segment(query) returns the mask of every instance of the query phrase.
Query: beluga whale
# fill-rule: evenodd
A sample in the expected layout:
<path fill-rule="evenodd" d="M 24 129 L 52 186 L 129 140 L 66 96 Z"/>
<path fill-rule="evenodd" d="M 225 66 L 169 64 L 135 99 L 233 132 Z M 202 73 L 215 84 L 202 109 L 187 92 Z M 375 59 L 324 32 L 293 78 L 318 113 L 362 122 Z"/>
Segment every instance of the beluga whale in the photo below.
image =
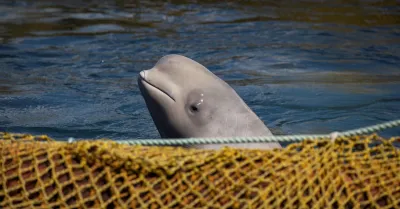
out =
<path fill-rule="evenodd" d="M 161 138 L 185 138 L 232 137 L 272 136 L 271 132 L 264 123 L 247 105 L 231 86 L 210 71 L 204 66 L 197 62 L 187 57 L 175 54 L 163 56 L 151 69 L 140 71 L 138 78 L 138 85 L 143 98 Z M 205 149 L 219 149 L 225 146 L 238 148 L 267 149 L 281 148 L 281 144 L 273 142 L 274 143 L 244 143 L 189 145 L 186 147 Z"/>

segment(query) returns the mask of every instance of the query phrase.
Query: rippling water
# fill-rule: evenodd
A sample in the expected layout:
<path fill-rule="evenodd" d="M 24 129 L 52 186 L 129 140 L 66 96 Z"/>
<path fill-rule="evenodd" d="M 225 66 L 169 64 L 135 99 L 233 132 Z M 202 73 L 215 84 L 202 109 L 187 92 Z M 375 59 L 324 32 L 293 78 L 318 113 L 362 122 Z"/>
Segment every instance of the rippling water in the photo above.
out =
<path fill-rule="evenodd" d="M 270 128 L 276 134 L 289 134 L 326 133 L 351 129 L 400 118 L 400 7 L 398 1 L 255 1 L 248 3 L 242 1 L 230 1 L 223 3 L 216 1 L 149 1 L 70 1 L 63 3 L 43 0 L 37 1 L 0 1 L 0 131 L 46 134 L 61 139 L 71 137 L 124 139 L 129 138 L 159 138 L 136 83 L 138 73 L 153 66 L 159 58 L 167 54 L 176 53 L 187 56 L 203 64 L 230 84 Z M 384 132 L 387 136 L 400 134 L 399 128 Z"/>

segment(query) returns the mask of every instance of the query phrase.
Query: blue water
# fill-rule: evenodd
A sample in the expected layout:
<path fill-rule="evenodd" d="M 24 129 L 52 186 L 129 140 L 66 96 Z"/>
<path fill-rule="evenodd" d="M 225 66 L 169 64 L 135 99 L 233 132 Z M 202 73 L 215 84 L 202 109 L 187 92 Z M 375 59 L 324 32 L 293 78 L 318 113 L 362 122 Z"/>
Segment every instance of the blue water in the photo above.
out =
<path fill-rule="evenodd" d="M 139 72 L 152 67 L 162 56 L 173 53 L 181 54 L 200 62 L 230 84 L 275 134 L 319 134 L 352 129 L 400 118 L 400 7 L 397 1 L 351 1 L 347 3 L 340 1 L 254 1 L 247 3 L 232 1 L 223 4 L 210 1 L 172 1 L 168 4 L 161 1 L 70 1 L 66 3 L 53 3 L 44 0 L 34 1 L 0 1 L 0 131 L 45 134 L 63 140 L 69 137 L 126 139 L 131 138 L 160 138 L 139 91 L 136 81 Z M 400 135 L 400 128 L 381 132 L 383 136 Z"/>

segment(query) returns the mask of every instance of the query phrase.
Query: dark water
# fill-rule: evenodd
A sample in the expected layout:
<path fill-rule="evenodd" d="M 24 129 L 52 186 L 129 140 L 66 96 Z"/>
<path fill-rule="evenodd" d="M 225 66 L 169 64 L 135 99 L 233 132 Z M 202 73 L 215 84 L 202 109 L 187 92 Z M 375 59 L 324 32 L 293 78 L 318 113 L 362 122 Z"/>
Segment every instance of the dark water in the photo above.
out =
<path fill-rule="evenodd" d="M 0 1 L 0 131 L 46 134 L 63 140 L 68 137 L 87 138 L 107 137 L 115 139 L 138 138 L 159 138 L 137 86 L 136 80 L 139 72 L 152 67 L 158 59 L 167 54 L 176 53 L 187 56 L 203 64 L 234 87 L 249 105 L 276 134 L 314 134 L 348 130 L 400 118 L 400 1 L 250 1 L 230 1 L 223 3 L 216 1 L 123 1 L 69 1 L 65 3 L 42 0 L 28 1 Z M 384 136 L 400 135 L 400 128 L 383 132 Z"/>

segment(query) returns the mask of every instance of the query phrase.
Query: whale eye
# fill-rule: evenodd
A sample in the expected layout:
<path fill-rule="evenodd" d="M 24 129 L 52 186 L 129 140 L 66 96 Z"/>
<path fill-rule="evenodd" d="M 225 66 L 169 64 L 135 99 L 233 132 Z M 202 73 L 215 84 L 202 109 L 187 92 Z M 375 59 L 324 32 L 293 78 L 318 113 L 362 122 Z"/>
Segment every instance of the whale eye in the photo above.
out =
<path fill-rule="evenodd" d="M 200 107 L 203 102 L 203 99 L 202 99 L 196 103 L 192 104 L 191 104 L 189 108 L 190 108 L 190 112 L 192 113 L 196 113 L 200 111 Z"/>
<path fill-rule="evenodd" d="M 195 105 L 191 105 L 190 107 L 192 112 L 198 112 L 199 110 L 199 108 Z"/>
<path fill-rule="evenodd" d="M 208 112 L 208 107 L 206 103 L 206 101 L 207 101 L 203 92 L 204 91 L 198 90 L 200 89 L 197 89 L 193 90 L 188 94 L 185 106 L 185 108 L 187 112 L 192 118 L 193 119 L 198 118 L 195 120 L 202 120 L 200 119 L 204 117 L 202 115 Z"/>

